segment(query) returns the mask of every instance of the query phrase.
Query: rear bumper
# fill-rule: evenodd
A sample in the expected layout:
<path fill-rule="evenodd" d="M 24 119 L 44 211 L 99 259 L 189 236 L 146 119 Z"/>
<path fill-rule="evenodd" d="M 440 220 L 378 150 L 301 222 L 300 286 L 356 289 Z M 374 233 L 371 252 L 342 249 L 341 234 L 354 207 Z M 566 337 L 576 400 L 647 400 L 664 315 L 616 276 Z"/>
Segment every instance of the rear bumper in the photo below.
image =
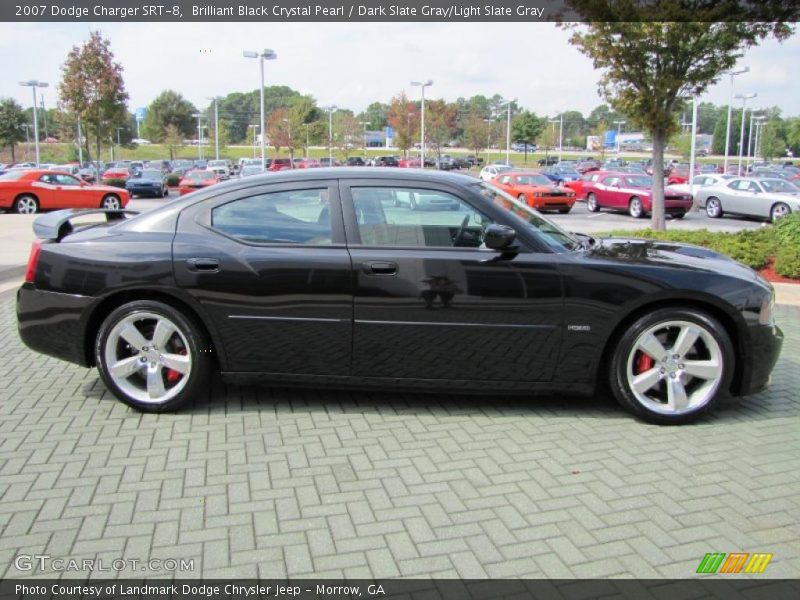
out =
<path fill-rule="evenodd" d="M 784 337 L 782 330 L 776 326 L 751 326 L 749 330 L 749 361 L 746 361 L 745 368 L 738 386 L 734 391 L 735 395 L 743 396 L 756 393 L 765 389 L 769 384 L 772 371 L 779 357 L 783 343 Z"/>
<path fill-rule="evenodd" d="M 19 335 L 22 340 L 31 350 L 84 366 L 90 366 L 86 351 L 85 340 L 86 326 L 91 309 L 97 299 L 90 297 L 38 290 L 31 283 L 24 283 L 17 293 L 17 314 Z"/>

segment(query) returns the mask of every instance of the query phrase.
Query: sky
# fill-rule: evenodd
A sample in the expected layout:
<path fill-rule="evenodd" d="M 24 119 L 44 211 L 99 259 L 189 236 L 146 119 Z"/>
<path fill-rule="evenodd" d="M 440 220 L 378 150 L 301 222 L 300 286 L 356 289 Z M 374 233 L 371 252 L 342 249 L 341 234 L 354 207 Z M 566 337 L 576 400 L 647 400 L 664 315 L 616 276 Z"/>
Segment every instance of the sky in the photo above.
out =
<path fill-rule="evenodd" d="M 130 110 L 149 104 L 163 89 L 175 89 L 201 109 L 209 104 L 208 97 L 259 88 L 258 61 L 242 58 L 242 49 L 275 49 L 279 59 L 266 63 L 266 85 L 283 84 L 315 97 L 320 105 L 334 104 L 359 111 L 375 100 L 387 102 L 402 89 L 412 98 L 417 98 L 420 90 L 409 85 L 411 80 L 432 79 L 435 84 L 426 91 L 426 97 L 452 100 L 477 94 L 500 94 L 541 115 L 554 115 L 565 110 L 578 110 L 586 115 L 602 101 L 596 89 L 600 75 L 589 60 L 568 43 L 568 34 L 551 23 L 49 23 L 1 23 L 0 28 L 0 56 L 6 57 L 0 82 L 0 97 L 11 96 L 27 107 L 31 102 L 31 90 L 17 85 L 20 80 L 36 79 L 49 82 L 51 88 L 43 90 L 46 106 L 52 107 L 57 100 L 56 85 L 60 78 L 60 67 L 72 46 L 87 40 L 89 31 L 99 29 L 109 38 L 117 60 L 123 64 Z M 779 106 L 785 116 L 800 115 L 800 79 L 796 75 L 800 54 L 800 33 L 781 44 L 771 39 L 746 52 L 738 66 L 750 66 L 750 72 L 736 78 L 736 93 L 756 92 L 755 107 Z M 701 100 L 727 105 L 731 88 L 727 77 L 710 89 Z M 31 44 L 31 39 L 47 42 Z"/>

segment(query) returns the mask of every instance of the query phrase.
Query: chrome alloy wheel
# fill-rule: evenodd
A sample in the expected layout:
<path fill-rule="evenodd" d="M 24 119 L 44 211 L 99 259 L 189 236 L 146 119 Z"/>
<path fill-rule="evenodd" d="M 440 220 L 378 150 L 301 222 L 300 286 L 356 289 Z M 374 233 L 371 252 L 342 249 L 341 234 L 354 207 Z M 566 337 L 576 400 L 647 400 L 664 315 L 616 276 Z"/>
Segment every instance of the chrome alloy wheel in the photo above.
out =
<path fill-rule="evenodd" d="M 20 214 L 35 214 L 38 208 L 36 199 L 33 196 L 26 195 L 19 198 L 16 202 L 16 211 Z"/>
<path fill-rule="evenodd" d="M 702 326 L 688 321 L 668 321 L 653 325 L 638 336 L 627 359 L 626 373 L 628 386 L 638 402 L 648 409 L 660 414 L 679 415 L 695 411 L 710 402 L 722 381 L 724 368 L 722 350 L 710 332 Z"/>
<path fill-rule="evenodd" d="M 135 312 L 125 317 L 114 326 L 107 337 L 104 350 L 105 361 L 109 375 L 121 390 L 135 400 L 146 403 L 159 404 L 166 402 L 178 394 L 187 384 L 192 367 L 192 361 L 186 336 L 173 322 L 162 315 L 146 312 Z"/>

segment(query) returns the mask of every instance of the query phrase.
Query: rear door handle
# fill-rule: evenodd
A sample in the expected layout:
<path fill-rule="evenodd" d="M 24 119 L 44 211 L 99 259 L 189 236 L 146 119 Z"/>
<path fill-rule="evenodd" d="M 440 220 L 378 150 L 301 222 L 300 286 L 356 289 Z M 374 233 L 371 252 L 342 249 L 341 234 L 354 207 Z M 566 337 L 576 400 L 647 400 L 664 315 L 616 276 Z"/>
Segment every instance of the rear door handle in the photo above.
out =
<path fill-rule="evenodd" d="M 189 270 L 197 272 L 219 272 L 219 260 L 212 258 L 191 258 L 186 261 Z"/>
<path fill-rule="evenodd" d="M 398 265 L 393 262 L 387 262 L 381 261 L 379 262 L 371 262 L 363 263 L 362 266 L 363 271 L 369 275 L 378 275 L 389 276 L 396 275 L 398 270 Z"/>

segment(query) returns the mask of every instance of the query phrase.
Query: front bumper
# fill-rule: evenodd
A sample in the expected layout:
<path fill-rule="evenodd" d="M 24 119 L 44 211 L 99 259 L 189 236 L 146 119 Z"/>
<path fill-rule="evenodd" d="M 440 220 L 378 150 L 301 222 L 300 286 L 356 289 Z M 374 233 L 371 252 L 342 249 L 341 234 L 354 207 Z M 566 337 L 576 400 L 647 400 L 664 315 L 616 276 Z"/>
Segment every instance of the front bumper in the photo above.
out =
<path fill-rule="evenodd" d="M 749 361 L 746 361 L 741 380 L 734 390 L 734 395 L 743 396 L 763 391 L 769 384 L 772 371 L 779 357 L 782 348 L 784 336 L 782 331 L 777 325 L 771 326 L 750 326 L 749 331 L 749 345 L 748 349 Z"/>
<path fill-rule="evenodd" d="M 88 367 L 91 361 L 90 354 L 86 348 L 85 339 L 86 327 L 91 309 L 97 299 L 91 297 L 38 290 L 31 283 L 24 283 L 17 293 L 17 314 L 19 335 L 26 346 L 37 352 Z"/>

